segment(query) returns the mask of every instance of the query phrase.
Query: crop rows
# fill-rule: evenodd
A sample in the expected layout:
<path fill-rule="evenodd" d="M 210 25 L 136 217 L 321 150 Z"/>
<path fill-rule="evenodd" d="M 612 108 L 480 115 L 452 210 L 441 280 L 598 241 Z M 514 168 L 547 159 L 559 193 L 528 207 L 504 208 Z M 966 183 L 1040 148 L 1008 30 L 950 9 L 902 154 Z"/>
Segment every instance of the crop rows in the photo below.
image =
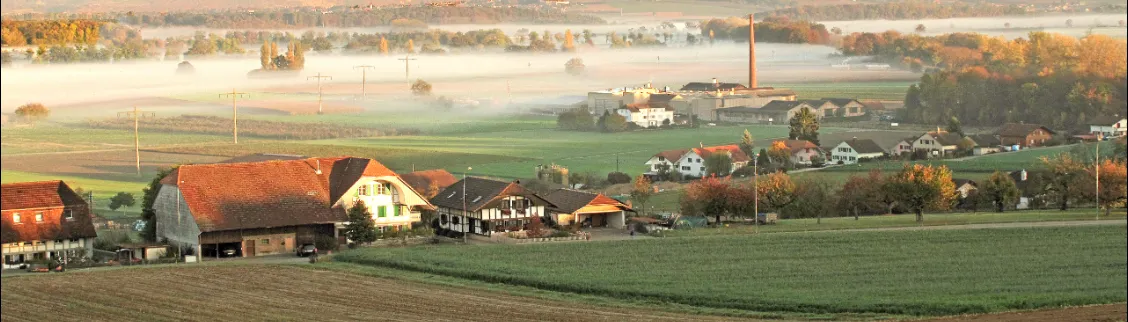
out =
<path fill-rule="evenodd" d="M 991 312 L 1048 307 L 1123 302 L 1126 298 L 1126 232 L 1124 226 L 1101 227 L 1043 228 L 980 230 L 905 231 L 801 234 L 779 234 L 638 240 L 630 242 L 602 242 L 484 247 L 444 247 L 365 250 L 340 254 L 338 260 L 490 282 L 625 299 L 654 300 L 701 307 L 767 312 L 835 313 L 871 313 L 928 316 Z"/>
<path fill-rule="evenodd" d="M 239 133 L 245 136 L 262 138 L 304 140 L 405 135 L 412 135 L 420 133 L 417 129 L 377 129 L 326 123 L 300 123 L 267 121 L 250 119 L 241 121 L 239 125 Z M 176 117 L 148 119 L 143 122 L 143 128 L 147 131 L 172 132 L 206 134 L 230 134 L 233 120 L 214 116 L 197 116 L 185 115 Z M 114 119 L 90 120 L 85 123 L 86 127 L 100 129 L 127 129 L 132 130 L 134 125 L 132 119 L 119 118 Z"/>

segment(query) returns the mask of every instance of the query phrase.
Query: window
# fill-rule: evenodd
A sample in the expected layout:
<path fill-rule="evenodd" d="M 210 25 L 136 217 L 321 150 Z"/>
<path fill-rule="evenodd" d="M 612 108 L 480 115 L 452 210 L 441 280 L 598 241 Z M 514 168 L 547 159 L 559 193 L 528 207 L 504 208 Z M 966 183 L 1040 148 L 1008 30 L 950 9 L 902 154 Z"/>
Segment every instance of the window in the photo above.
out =
<path fill-rule="evenodd" d="M 452 216 L 451 220 L 452 224 L 457 225 L 459 225 L 461 221 L 461 217 L 456 216 Z"/>
<path fill-rule="evenodd" d="M 361 196 L 368 196 L 369 186 L 368 184 L 363 184 L 358 187 L 358 195 Z"/>
<path fill-rule="evenodd" d="M 398 206 L 393 206 L 393 216 L 397 217 L 402 216 L 402 207 L 397 205 Z"/>
<path fill-rule="evenodd" d="M 38 223 L 40 223 L 44 221 L 44 214 L 41 212 L 37 212 L 35 215 L 35 221 Z"/>
<path fill-rule="evenodd" d="M 19 213 L 14 213 L 13 216 L 13 223 L 21 223 L 21 217 Z"/>
<path fill-rule="evenodd" d="M 73 213 L 73 211 L 68 209 L 66 210 L 64 210 L 64 219 L 68 220 L 69 221 L 74 220 Z"/>
<path fill-rule="evenodd" d="M 527 200 L 523 199 L 515 201 L 516 209 L 519 210 L 523 210 L 526 208 L 526 204 Z"/>
<path fill-rule="evenodd" d="M 700 171 L 706 171 L 706 167 L 700 167 Z"/>
<path fill-rule="evenodd" d="M 389 195 L 391 190 L 389 184 L 381 183 L 377 183 L 375 189 L 376 187 L 376 191 L 377 195 Z"/>
<path fill-rule="evenodd" d="M 377 207 L 378 213 L 378 217 L 382 218 L 386 217 L 386 207 L 388 206 L 379 206 Z"/>
<path fill-rule="evenodd" d="M 704 161 L 700 158 L 698 158 L 697 161 L 697 163 L 701 163 Z"/>
<path fill-rule="evenodd" d="M 510 209 L 511 205 L 510 206 L 511 202 L 507 200 L 500 202 L 500 209 L 502 210 L 506 210 Z"/>
<path fill-rule="evenodd" d="M 259 241 L 259 245 L 270 245 L 270 239 L 262 239 Z"/>

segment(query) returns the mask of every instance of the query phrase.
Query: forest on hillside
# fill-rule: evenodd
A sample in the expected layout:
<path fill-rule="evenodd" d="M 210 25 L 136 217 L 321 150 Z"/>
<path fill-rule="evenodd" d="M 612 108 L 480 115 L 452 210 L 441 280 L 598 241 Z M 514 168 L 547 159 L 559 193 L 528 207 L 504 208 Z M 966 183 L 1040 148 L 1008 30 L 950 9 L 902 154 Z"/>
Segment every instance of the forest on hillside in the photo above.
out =
<path fill-rule="evenodd" d="M 1128 41 L 1092 33 L 1080 39 L 1066 35 L 1033 31 L 1027 38 L 1009 39 L 973 33 L 959 33 L 928 37 L 888 31 L 884 33 L 856 33 L 843 37 L 841 49 L 844 54 L 855 56 L 872 56 L 878 60 L 926 71 L 919 84 L 911 86 L 906 94 L 904 116 L 907 122 L 931 124 L 945 124 L 953 118 L 970 125 L 996 125 L 1008 122 L 1040 123 L 1056 129 L 1072 130 L 1082 128 L 1090 122 L 1125 113 L 1128 108 Z"/>
<path fill-rule="evenodd" d="M 812 44 L 820 44 L 827 45 L 832 43 L 830 33 L 824 25 L 803 20 L 794 20 L 776 17 L 766 19 L 754 25 L 756 42 Z M 749 39 L 748 30 L 748 20 L 744 18 L 733 17 L 725 19 L 713 19 L 702 22 L 700 27 L 702 37 L 709 39 L 728 39 L 738 42 L 745 42 Z"/>

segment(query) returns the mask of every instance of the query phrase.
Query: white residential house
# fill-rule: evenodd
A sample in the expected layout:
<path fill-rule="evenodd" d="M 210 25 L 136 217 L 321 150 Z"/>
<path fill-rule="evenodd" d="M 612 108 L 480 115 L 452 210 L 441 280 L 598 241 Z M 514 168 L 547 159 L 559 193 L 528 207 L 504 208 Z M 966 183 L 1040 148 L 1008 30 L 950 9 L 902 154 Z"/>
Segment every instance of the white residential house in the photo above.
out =
<path fill-rule="evenodd" d="M 1100 134 L 1106 138 L 1110 138 L 1124 136 L 1128 131 L 1128 119 L 1124 118 L 1115 119 L 1115 118 L 1099 120 L 1090 123 L 1090 133 L 1095 135 Z"/>
<path fill-rule="evenodd" d="M 740 150 L 737 145 L 726 145 L 677 150 L 670 150 L 661 152 L 655 155 L 646 162 L 648 169 L 648 174 L 654 175 L 660 173 L 663 166 L 668 166 L 671 171 L 676 171 L 682 175 L 696 177 L 704 177 L 708 172 L 704 160 L 714 153 L 721 153 L 728 154 L 732 161 L 732 171 L 748 165 L 751 159 L 747 154 Z"/>
<path fill-rule="evenodd" d="M 652 105 L 645 103 L 633 104 L 628 105 L 624 108 L 617 109 L 616 113 L 624 117 L 628 121 L 640 127 L 650 127 L 667 126 L 673 123 L 674 119 L 674 109 L 662 104 Z"/>
<path fill-rule="evenodd" d="M 931 155 L 936 156 L 941 156 L 953 153 L 958 149 L 958 145 L 964 140 L 958 134 L 941 131 L 928 132 L 915 139 L 913 143 L 913 149 L 917 151 L 921 150 L 926 151 Z"/>
<path fill-rule="evenodd" d="M 832 163 L 855 164 L 864 159 L 876 159 L 884 156 L 885 152 L 877 143 L 872 140 L 866 139 L 853 139 L 842 142 L 833 148 L 829 162 Z"/>
<path fill-rule="evenodd" d="M 783 142 L 790 150 L 790 156 L 792 164 L 811 165 L 814 158 L 821 156 L 825 157 L 825 152 L 819 147 L 810 141 L 802 140 L 779 140 L 778 142 Z"/>
<path fill-rule="evenodd" d="M 651 95 L 660 93 L 660 90 L 652 87 L 648 84 L 643 87 L 637 88 L 622 88 L 610 89 L 602 91 L 589 92 L 587 96 L 587 104 L 590 111 L 598 115 L 602 114 L 606 111 L 613 111 L 625 105 L 648 102 Z"/>

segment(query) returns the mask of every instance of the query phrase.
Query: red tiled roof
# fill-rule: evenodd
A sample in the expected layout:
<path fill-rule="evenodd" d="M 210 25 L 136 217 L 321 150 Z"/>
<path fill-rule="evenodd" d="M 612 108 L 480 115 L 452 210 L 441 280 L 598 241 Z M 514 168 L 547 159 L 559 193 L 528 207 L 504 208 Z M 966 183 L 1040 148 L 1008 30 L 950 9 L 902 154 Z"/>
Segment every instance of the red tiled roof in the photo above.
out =
<path fill-rule="evenodd" d="M 722 146 L 713 146 L 701 148 L 695 148 L 692 150 L 703 158 L 707 158 L 710 154 L 721 152 L 727 152 L 732 160 L 732 162 L 746 162 L 751 161 L 750 157 L 740 149 L 738 145 L 724 145 Z"/>
<path fill-rule="evenodd" d="M 397 176 L 394 172 L 374 160 L 348 157 L 334 158 L 312 158 L 304 160 L 195 165 L 183 165 L 160 182 L 178 186 L 184 199 L 202 232 L 242 229 L 276 227 L 342 222 L 347 220 L 342 209 L 333 207 L 337 200 L 363 176 Z"/>
<path fill-rule="evenodd" d="M 424 193 L 429 190 L 432 184 L 436 185 L 438 189 L 436 193 L 457 182 L 458 180 L 454 175 L 447 171 L 442 169 L 418 171 L 406 174 L 400 176 L 405 182 L 418 192 Z"/>
<path fill-rule="evenodd" d="M 0 230 L 0 240 L 5 243 L 39 240 L 59 240 L 77 238 L 94 238 L 96 234 L 86 202 L 62 181 L 36 182 L 3 184 L 0 190 L 0 207 L 3 211 L 3 218 Z M 14 223 L 14 213 L 21 214 L 21 223 Z M 44 214 L 42 222 L 36 222 L 35 213 Z M 64 219 L 65 211 L 70 211 L 72 219 Z"/>
<path fill-rule="evenodd" d="M 803 140 L 779 140 L 775 142 L 779 142 L 781 141 L 790 149 L 793 154 L 799 151 L 807 149 L 819 149 L 818 146 L 809 141 Z"/>
<path fill-rule="evenodd" d="M 654 155 L 654 157 L 661 157 L 668 161 L 672 163 L 678 162 L 681 158 L 683 156 L 690 150 L 686 149 L 680 149 L 678 150 L 669 150 L 660 152 Z"/>

